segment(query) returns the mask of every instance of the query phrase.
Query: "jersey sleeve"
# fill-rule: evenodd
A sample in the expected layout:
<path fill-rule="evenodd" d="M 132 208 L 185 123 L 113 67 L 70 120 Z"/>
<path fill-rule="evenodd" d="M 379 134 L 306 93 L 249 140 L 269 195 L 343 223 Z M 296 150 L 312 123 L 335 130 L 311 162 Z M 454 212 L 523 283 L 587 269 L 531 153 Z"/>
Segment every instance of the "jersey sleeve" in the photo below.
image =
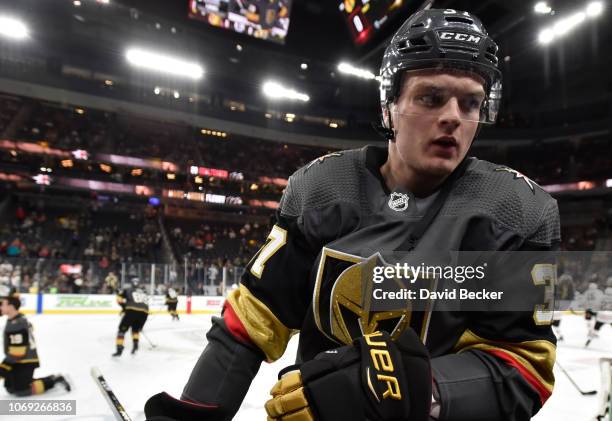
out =
<path fill-rule="evenodd" d="M 116 296 L 116 299 L 119 304 L 122 304 L 126 302 L 127 300 L 127 291 L 125 290 L 121 290 L 123 291 L 118 292 Z"/>
<path fill-rule="evenodd" d="M 301 224 L 300 215 L 292 211 L 292 204 L 300 198 L 292 191 L 291 180 L 281 202 L 276 221 L 266 242 L 248 264 L 238 289 L 231 292 L 227 299 L 224 317 L 227 326 L 236 338 L 254 343 L 265 355 L 268 361 L 274 361 L 282 355 L 292 334 L 300 328 L 311 301 L 311 289 L 309 285 L 309 275 L 318 251 L 309 242 Z"/>
<path fill-rule="evenodd" d="M 232 291 L 224 304 L 222 318 L 213 318 L 213 326 L 207 334 L 208 344 L 197 362 L 183 391 L 181 398 L 186 401 L 217 405 L 229 414 L 236 414 L 263 360 L 273 361 L 281 356 L 292 333 L 299 329 L 310 303 L 308 283 L 309 272 L 316 254 L 304 235 L 299 215 L 288 204 L 296 200 L 290 183 L 283 196 L 275 225 L 266 242 L 248 264 L 238 289 Z"/>
<path fill-rule="evenodd" d="M 326 207 L 338 197 L 346 197 L 346 189 L 327 180 L 338 181 L 337 174 L 323 174 L 331 168 L 317 164 L 327 159 L 318 159 L 313 166 L 304 167 L 291 176 L 277 212 L 276 221 L 266 242 L 248 264 L 238 289 L 232 291 L 224 304 L 222 318 L 213 318 L 213 325 L 207 335 L 208 343 L 196 365 L 183 391 L 182 399 L 194 402 L 217 405 L 229 414 L 235 414 L 263 360 L 274 361 L 282 355 L 292 334 L 301 328 L 312 301 L 312 286 L 309 281 L 312 268 L 323 243 L 328 238 L 336 235 L 339 226 L 331 216 L 321 217 L 319 210 Z M 354 168 L 353 161 L 347 159 L 346 168 Z M 320 225 L 326 225 L 325 235 L 321 235 Z M 345 184 L 353 186 L 357 184 L 353 181 Z"/>
<path fill-rule="evenodd" d="M 125 290 L 121 290 L 116 296 L 116 300 L 118 304 L 121 308 L 122 312 L 125 311 L 126 303 L 127 303 L 126 292 Z"/>
<path fill-rule="evenodd" d="M 556 340 L 549 321 L 539 319 L 534 311 L 488 311 L 471 313 L 469 324 L 454 347 L 454 353 L 432 359 L 432 369 L 441 405 L 439 420 L 450 421 L 498 420 L 511 421 L 528 420 L 536 414 L 552 393 L 554 382 L 553 368 L 556 351 Z M 544 252 L 541 256 L 551 256 L 545 252 L 557 250 L 560 242 L 558 209 L 555 201 L 551 199 L 544 209 L 540 225 L 530 237 L 518 243 L 508 243 L 503 248 L 507 250 Z M 532 264 L 515 268 L 512 275 L 521 279 L 531 276 Z M 550 265 L 553 261 L 543 262 Z"/>

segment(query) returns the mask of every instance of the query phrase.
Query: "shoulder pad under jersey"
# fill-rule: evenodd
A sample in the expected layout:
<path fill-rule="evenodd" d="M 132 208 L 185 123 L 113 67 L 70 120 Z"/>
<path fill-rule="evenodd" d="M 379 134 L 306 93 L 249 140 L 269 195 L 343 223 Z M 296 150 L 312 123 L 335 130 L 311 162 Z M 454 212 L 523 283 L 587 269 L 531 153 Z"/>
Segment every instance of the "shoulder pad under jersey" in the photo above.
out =
<path fill-rule="evenodd" d="M 531 179 L 517 171 L 505 166 L 492 163 L 484 160 L 472 159 L 465 173 L 456 183 L 452 192 L 441 211 L 442 215 L 456 215 L 462 213 L 479 213 L 497 221 L 501 225 L 517 233 L 531 242 L 543 246 L 548 246 L 560 242 L 560 224 L 557 203 L 552 197 Z"/>
<path fill-rule="evenodd" d="M 360 175 L 364 168 L 363 163 L 364 156 L 363 149 L 355 149 L 336 152 L 325 155 L 314 160 L 297 171 L 291 176 L 280 204 L 280 215 L 291 217 L 297 217 L 309 210 L 325 207 L 338 202 L 343 202 L 360 206 Z"/>

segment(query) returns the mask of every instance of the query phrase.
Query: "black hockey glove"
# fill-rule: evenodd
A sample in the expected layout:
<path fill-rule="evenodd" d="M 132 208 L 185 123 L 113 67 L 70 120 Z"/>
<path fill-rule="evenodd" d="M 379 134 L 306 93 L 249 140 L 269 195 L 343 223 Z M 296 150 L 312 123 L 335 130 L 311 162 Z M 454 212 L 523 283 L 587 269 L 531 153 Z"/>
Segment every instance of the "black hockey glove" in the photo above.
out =
<path fill-rule="evenodd" d="M 176 399 L 164 392 L 151 396 L 145 405 L 145 415 L 147 421 L 227 421 L 231 420 L 231 416 L 225 413 L 216 405 L 208 405 L 185 401 Z"/>
<path fill-rule="evenodd" d="M 336 421 L 340 420 L 363 421 L 425 421 L 429 420 L 432 391 L 431 369 L 428 352 L 412 329 L 407 329 L 396 341 L 392 341 L 386 332 L 376 332 L 357 339 L 352 344 L 321 353 L 313 360 L 283 370 L 279 375 L 280 379 L 271 390 L 272 398 L 265 405 L 269 420 L 314 421 Z"/>

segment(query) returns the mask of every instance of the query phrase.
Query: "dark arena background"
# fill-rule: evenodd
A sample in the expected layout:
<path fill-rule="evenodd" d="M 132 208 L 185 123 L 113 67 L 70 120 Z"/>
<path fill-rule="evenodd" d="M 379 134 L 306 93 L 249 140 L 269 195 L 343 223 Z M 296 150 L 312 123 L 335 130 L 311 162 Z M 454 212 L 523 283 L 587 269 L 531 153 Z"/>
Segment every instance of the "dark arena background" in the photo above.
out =
<path fill-rule="evenodd" d="M 380 121 L 378 73 L 384 48 L 404 20 L 421 7 L 461 9 L 479 16 L 498 45 L 503 82 L 502 106 L 496 124 L 482 128 L 469 154 L 518 170 L 516 177 L 528 177 L 559 201 L 563 251 L 612 252 L 612 40 L 610 4 L 605 0 L 484 1 L 446 0 L 424 1 L 330 0 L 1 0 L 0 5 L 0 285 L 16 289 L 22 301 L 21 311 L 33 325 L 40 362 L 39 375 L 63 373 L 73 386 L 70 392 L 58 387 L 48 393 L 23 399 L 76 399 L 76 415 L 46 417 L 55 420 L 112 420 L 116 418 L 90 375 L 91 367 L 99 368 L 132 419 L 143 420 L 146 398 L 163 389 L 178 397 L 204 345 L 212 316 L 220 314 L 225 294 L 238 286 L 246 264 L 265 242 L 290 174 L 317 158 L 335 151 L 388 142 L 372 126 Z M 606 324 L 586 348 L 588 327 L 580 310 L 561 315 L 554 393 L 534 421 L 584 421 L 597 419 L 609 403 L 612 326 Z M 150 313 L 138 354 L 112 359 L 120 309 L 114 294 L 136 278 L 147 293 Z M 235 420 L 264 420 L 263 405 L 280 369 L 293 362 L 298 341 L 294 337 L 281 361 L 263 365 Z M 585 265 L 571 268 L 576 292 L 585 292 L 590 282 L 605 290 L 612 269 L 592 270 Z M 179 321 L 172 320 L 164 299 L 169 288 L 177 292 Z M 18 414 L 5 419 L 45 419 Z M 12 398 L 2 388 L 0 399 Z M 586 396 L 579 391 L 598 391 Z"/>

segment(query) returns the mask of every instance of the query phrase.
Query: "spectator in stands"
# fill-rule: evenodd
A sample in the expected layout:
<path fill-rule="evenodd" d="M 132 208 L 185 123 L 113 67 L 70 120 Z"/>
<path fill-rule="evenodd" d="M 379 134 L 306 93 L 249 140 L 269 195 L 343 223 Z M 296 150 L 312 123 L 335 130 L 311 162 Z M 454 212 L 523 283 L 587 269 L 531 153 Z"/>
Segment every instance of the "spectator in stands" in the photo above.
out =
<path fill-rule="evenodd" d="M 213 263 L 209 266 L 208 273 L 208 277 L 212 285 L 214 285 L 217 283 L 216 280 L 219 274 L 219 270 L 215 263 Z"/>
<path fill-rule="evenodd" d="M 41 246 L 38 252 L 38 257 L 42 258 L 44 259 L 49 257 L 50 253 L 48 246 L 44 245 L 42 246 Z"/>
<path fill-rule="evenodd" d="M 109 260 L 105 254 L 100 260 L 99 259 L 98 265 L 100 269 L 104 270 L 108 268 L 110 264 Z"/>
<path fill-rule="evenodd" d="M 71 289 L 71 293 L 75 294 L 79 294 L 80 293 L 84 283 L 83 278 L 81 274 L 72 274 L 74 275 L 69 275 L 68 279 L 69 281 L 69 285 Z"/>
<path fill-rule="evenodd" d="M 118 279 L 116 275 L 115 275 L 113 271 L 109 272 L 105 279 L 105 285 L 113 292 L 117 291 L 118 287 Z"/>
<path fill-rule="evenodd" d="M 15 238 L 8 247 L 7 250 L 7 256 L 12 257 L 20 257 L 22 251 L 23 245 L 18 238 Z"/>
<path fill-rule="evenodd" d="M 30 228 L 34 225 L 34 221 L 32 217 L 28 215 L 29 216 L 25 216 L 20 226 L 20 229 L 24 231 L 28 230 Z"/>
<path fill-rule="evenodd" d="M 23 220 L 25 219 L 26 215 L 24 208 L 21 205 L 17 207 L 15 214 L 16 219 L 19 225 L 22 225 Z"/>

